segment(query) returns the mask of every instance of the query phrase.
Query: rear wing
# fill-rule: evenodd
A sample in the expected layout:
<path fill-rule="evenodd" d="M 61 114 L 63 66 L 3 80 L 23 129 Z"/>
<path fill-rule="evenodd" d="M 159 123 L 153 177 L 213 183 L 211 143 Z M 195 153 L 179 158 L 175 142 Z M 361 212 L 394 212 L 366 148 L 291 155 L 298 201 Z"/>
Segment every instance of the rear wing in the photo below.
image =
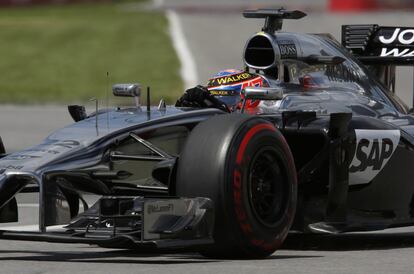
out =
<path fill-rule="evenodd" d="M 414 66 L 414 28 L 402 27 L 385 27 L 371 24 L 369 25 L 342 25 L 342 45 L 346 48 L 362 62 L 368 65 L 405 65 Z"/>
<path fill-rule="evenodd" d="M 414 66 L 414 28 L 404 27 L 395 27 L 381 26 L 374 24 L 365 25 L 342 25 L 342 45 L 370 69 L 385 86 L 393 93 L 395 93 L 396 74 L 396 66 Z"/>

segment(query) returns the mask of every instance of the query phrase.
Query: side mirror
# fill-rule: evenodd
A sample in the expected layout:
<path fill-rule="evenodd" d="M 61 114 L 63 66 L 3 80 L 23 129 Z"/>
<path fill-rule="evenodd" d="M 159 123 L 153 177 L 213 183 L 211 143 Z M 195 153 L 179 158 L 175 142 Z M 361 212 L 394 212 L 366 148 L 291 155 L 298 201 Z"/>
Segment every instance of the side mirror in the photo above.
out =
<path fill-rule="evenodd" d="M 137 83 L 134 83 L 130 84 L 116 84 L 112 86 L 113 95 L 115 96 L 128 97 L 139 97 L 141 94 L 141 85 Z"/>
<path fill-rule="evenodd" d="M 283 99 L 283 91 L 281 88 L 267 87 L 247 87 L 241 92 L 244 96 L 241 111 L 239 112 L 243 113 L 245 108 L 246 102 L 246 101 L 250 99 L 253 100 L 279 100 Z"/>
<path fill-rule="evenodd" d="M 112 86 L 113 95 L 115 96 L 128 97 L 134 97 L 135 104 L 138 109 L 140 106 L 141 86 L 139 83 L 132 83 L 130 84 L 116 84 Z"/>
<path fill-rule="evenodd" d="M 283 91 L 281 88 L 263 87 L 247 87 L 242 91 L 242 95 L 243 94 L 245 99 L 270 100 L 281 100 L 283 97 Z"/>

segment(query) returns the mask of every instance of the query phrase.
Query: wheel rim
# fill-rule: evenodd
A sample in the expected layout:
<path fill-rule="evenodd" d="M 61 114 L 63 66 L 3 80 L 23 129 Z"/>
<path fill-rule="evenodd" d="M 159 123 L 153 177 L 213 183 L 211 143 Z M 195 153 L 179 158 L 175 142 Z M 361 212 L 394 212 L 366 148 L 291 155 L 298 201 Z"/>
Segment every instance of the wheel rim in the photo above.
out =
<path fill-rule="evenodd" d="M 289 195 L 287 185 L 286 175 L 277 152 L 274 147 L 266 147 L 259 150 L 252 159 L 249 170 L 248 188 L 249 194 L 249 200 L 251 208 L 257 220 L 267 227 L 273 227 L 277 225 L 286 208 L 286 201 Z"/>

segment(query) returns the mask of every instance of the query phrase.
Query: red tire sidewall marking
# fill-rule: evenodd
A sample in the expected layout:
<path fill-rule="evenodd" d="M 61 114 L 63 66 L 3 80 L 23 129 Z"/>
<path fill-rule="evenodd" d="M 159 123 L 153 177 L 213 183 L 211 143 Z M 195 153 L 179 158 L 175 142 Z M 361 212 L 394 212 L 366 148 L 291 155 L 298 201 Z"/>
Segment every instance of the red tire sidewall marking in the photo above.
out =
<path fill-rule="evenodd" d="M 252 137 L 259 132 L 263 130 L 270 130 L 274 132 L 278 131 L 277 130 L 273 125 L 265 123 L 261 124 L 259 124 L 251 128 L 246 134 L 243 138 L 238 150 L 236 159 L 236 163 L 237 165 L 241 165 L 244 155 L 247 146 Z"/>
<path fill-rule="evenodd" d="M 236 156 L 236 165 L 233 174 L 233 193 L 235 213 L 239 223 L 242 232 L 249 240 L 251 244 L 260 248 L 264 250 L 272 250 L 278 247 L 284 239 L 284 236 L 282 239 L 278 238 L 271 243 L 267 243 L 263 240 L 256 239 L 251 225 L 247 219 L 247 215 L 243 206 L 242 201 L 242 176 L 241 167 L 245 154 L 246 149 L 251 139 L 258 133 L 264 130 L 269 130 L 273 132 L 277 132 L 277 130 L 272 124 L 263 123 L 256 125 L 247 131 L 241 142 L 238 150 Z"/>

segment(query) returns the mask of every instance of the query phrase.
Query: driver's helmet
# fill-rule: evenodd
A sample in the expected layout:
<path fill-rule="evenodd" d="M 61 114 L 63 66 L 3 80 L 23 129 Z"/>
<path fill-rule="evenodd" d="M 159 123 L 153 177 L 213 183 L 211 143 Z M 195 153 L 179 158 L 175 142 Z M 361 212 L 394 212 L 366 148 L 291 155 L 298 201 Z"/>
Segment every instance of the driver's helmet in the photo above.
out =
<path fill-rule="evenodd" d="M 252 74 L 246 71 L 235 69 L 227 69 L 219 72 L 211 78 L 208 82 L 207 88 L 211 95 L 215 96 L 218 99 L 223 102 L 233 111 L 241 108 L 241 99 L 243 99 L 241 92 L 244 88 L 251 86 L 258 87 L 264 86 L 268 86 L 268 82 L 261 76 L 257 74 Z M 248 100 L 246 103 L 245 108 L 253 108 L 257 107 L 260 102 L 259 100 Z"/>

